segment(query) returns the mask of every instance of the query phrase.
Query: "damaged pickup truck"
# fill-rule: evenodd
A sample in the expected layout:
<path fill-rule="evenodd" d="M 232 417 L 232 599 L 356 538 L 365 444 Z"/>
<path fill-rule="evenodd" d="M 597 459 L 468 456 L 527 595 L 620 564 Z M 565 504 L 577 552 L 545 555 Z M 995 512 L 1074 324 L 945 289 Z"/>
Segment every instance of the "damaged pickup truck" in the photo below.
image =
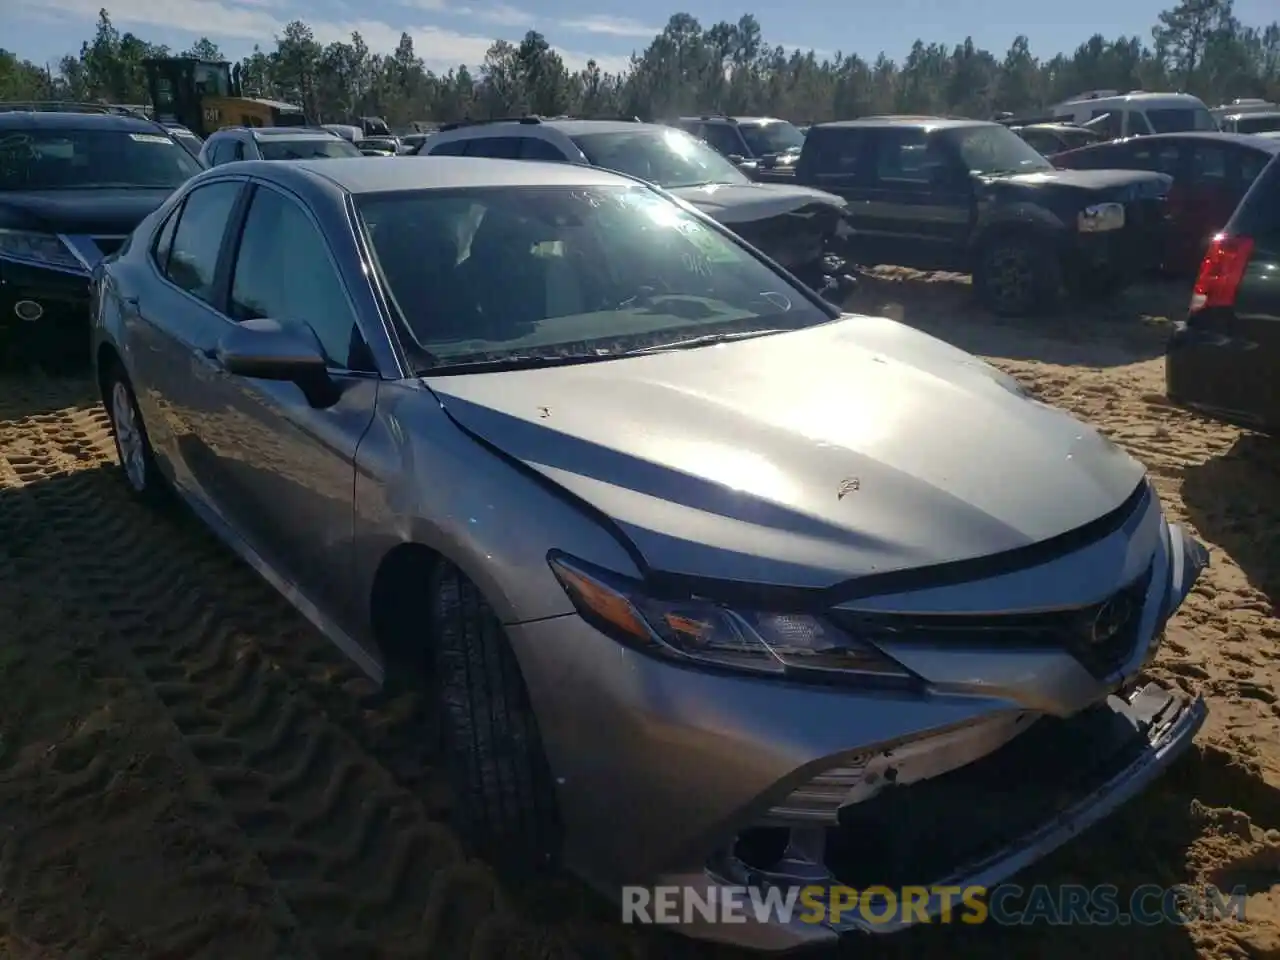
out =
<path fill-rule="evenodd" d="M 658 186 L 715 218 L 816 289 L 844 292 L 856 282 L 844 272 L 835 253 L 852 234 L 845 219 L 846 201 L 830 192 L 788 183 L 757 183 L 703 142 L 674 127 L 623 120 L 524 117 L 515 120 L 467 121 L 447 125 L 421 147 L 419 155 L 538 160 L 587 164 L 627 174 Z"/>

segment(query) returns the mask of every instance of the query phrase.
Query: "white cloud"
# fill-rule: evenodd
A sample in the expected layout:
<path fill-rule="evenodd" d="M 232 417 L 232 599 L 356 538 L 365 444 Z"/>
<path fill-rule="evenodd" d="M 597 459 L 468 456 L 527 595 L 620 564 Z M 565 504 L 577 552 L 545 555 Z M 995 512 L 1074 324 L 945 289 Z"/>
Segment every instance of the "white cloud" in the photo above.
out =
<path fill-rule="evenodd" d="M 567 29 L 582 32 L 620 37 L 651 39 L 661 32 L 660 28 L 651 27 L 633 19 L 599 15 L 594 15 L 588 17 L 563 21 L 559 25 Z"/>
<path fill-rule="evenodd" d="M 109 12 L 116 26 L 144 33 L 147 27 L 189 34 L 193 40 L 201 35 L 233 47 L 257 43 L 268 48 L 292 16 L 275 8 L 277 0 L 238 0 L 228 3 L 213 0 L 110 0 Z M 429 24 L 393 25 L 379 19 L 319 20 L 302 17 L 320 43 L 348 41 L 353 32 L 359 32 L 372 51 L 389 54 L 397 47 L 402 32 L 410 34 L 417 54 L 430 69 L 440 70 L 465 64 L 474 68 L 483 62 L 484 55 L 495 38 L 489 35 L 465 33 Z M 19 0 L 35 14 L 69 14 L 94 21 L 104 0 Z M 520 9 L 500 3 L 483 7 L 467 8 L 476 19 L 502 26 L 526 25 L 529 21 Z M 604 71 L 617 72 L 626 66 L 629 58 L 557 49 L 571 70 L 579 69 L 593 57 Z M 447 0 L 413 0 L 418 8 L 447 9 Z"/>
<path fill-rule="evenodd" d="M 467 6 L 454 8 L 453 12 L 487 23 L 491 23 L 499 26 L 518 27 L 531 27 L 534 22 L 534 16 L 530 12 L 502 3 L 485 7 L 475 7 Z"/>

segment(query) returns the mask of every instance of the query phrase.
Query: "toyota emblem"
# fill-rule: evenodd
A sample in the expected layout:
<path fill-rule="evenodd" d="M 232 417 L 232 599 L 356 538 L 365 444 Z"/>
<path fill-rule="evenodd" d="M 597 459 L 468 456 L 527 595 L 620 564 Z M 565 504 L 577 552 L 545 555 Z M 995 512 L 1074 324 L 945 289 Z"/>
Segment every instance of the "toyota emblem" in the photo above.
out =
<path fill-rule="evenodd" d="M 1092 645 L 1101 645 L 1112 641 L 1127 625 L 1132 615 L 1134 605 L 1132 599 L 1122 594 L 1114 597 L 1103 604 L 1093 621 L 1089 638 Z"/>

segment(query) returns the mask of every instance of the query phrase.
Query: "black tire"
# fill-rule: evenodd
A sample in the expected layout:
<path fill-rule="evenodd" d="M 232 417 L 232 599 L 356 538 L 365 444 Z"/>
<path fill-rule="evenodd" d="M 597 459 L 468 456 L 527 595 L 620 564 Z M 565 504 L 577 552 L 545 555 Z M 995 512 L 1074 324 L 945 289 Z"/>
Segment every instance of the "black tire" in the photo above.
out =
<path fill-rule="evenodd" d="M 524 873 L 557 865 L 561 838 L 553 779 L 543 750 L 537 723 L 519 667 L 501 623 L 476 586 L 451 564 L 441 562 L 432 578 L 430 615 L 434 645 L 434 677 L 441 707 L 445 748 L 455 789 L 458 827 L 470 847 L 502 872 Z"/>
<path fill-rule="evenodd" d="M 139 500 L 150 505 L 159 505 L 166 500 L 168 489 L 155 461 L 154 453 L 133 389 L 126 372 L 118 361 L 113 361 L 103 377 L 103 400 L 110 422 L 121 474 L 131 493 Z M 135 441 L 128 438 L 130 426 L 118 422 L 121 411 L 118 404 L 127 404 L 136 433 L 138 463 L 131 465 L 130 444 Z M 125 439 L 122 440 L 122 425 Z"/>
<path fill-rule="evenodd" d="M 1052 313 L 1060 305 L 1062 293 L 1062 264 L 1057 250 L 1046 240 L 1028 233 L 1012 233 L 995 237 L 980 246 L 973 276 L 975 290 L 982 304 L 999 316 L 1011 317 Z"/>

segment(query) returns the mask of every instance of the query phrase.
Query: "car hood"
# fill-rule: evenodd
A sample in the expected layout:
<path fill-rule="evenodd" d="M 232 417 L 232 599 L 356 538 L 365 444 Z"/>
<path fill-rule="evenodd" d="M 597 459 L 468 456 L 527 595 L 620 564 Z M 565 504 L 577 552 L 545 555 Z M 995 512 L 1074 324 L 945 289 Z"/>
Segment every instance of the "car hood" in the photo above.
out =
<path fill-rule="evenodd" d="M 814 203 L 841 209 L 847 205 L 844 199 L 827 192 L 811 188 L 786 184 L 744 183 L 740 184 L 711 184 L 671 189 L 669 193 L 689 203 L 719 222 L 728 225 L 758 221 L 792 212 Z"/>
<path fill-rule="evenodd" d="M 1172 178 L 1165 174 L 1149 171 L 1120 170 L 1116 169 L 1092 170 L 1055 169 L 1015 175 L 986 178 L 989 182 L 1027 190 L 1054 189 L 1086 194 L 1095 194 L 1100 198 L 1118 200 L 1137 199 L 1164 195 L 1172 183 Z"/>
<path fill-rule="evenodd" d="M 70 189 L 42 191 L 0 191 L 0 227 L 66 234 L 126 235 L 132 232 L 143 219 L 161 205 L 171 193 L 172 189 Z"/>
<path fill-rule="evenodd" d="M 713 346 L 593 363 L 512 372 L 424 378 L 447 412 L 465 431 L 531 468 L 603 513 L 629 538 L 651 572 L 792 587 L 827 587 L 853 578 L 973 559 L 1016 549 L 1077 529 L 1121 506 L 1143 480 L 1144 468 L 1100 435 L 1065 413 L 1030 399 L 1007 377 L 968 354 L 889 319 L 853 316 L 805 330 Z"/>

